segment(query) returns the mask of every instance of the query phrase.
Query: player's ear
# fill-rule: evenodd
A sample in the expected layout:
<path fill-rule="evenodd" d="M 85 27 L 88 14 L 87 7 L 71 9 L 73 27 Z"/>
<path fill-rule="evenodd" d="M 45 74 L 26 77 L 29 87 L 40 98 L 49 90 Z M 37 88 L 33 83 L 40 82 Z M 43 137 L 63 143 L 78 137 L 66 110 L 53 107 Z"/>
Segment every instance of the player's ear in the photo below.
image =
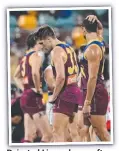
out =
<path fill-rule="evenodd" d="M 84 28 L 83 25 L 82 27 L 81 25 L 80 28 L 83 32 Z"/>
<path fill-rule="evenodd" d="M 85 27 L 82 27 L 83 32 L 86 33 L 86 31 Z"/>
<path fill-rule="evenodd" d="M 85 27 L 83 27 L 83 34 L 85 35 L 87 32 Z"/>
<path fill-rule="evenodd" d="M 50 41 L 53 39 L 51 37 L 47 37 L 47 40 Z"/>

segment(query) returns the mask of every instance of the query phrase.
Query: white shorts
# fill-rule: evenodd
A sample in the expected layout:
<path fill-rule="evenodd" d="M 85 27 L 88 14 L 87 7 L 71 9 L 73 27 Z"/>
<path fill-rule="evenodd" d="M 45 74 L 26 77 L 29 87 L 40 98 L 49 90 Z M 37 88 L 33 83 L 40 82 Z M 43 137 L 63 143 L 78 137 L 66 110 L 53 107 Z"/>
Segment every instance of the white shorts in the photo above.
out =
<path fill-rule="evenodd" d="M 49 65 L 45 68 L 44 73 L 45 75 L 46 70 L 50 70 L 48 69 L 52 70 L 52 66 L 50 65 Z"/>
<path fill-rule="evenodd" d="M 48 70 L 52 70 L 52 66 L 50 65 L 46 67 L 44 71 L 44 76 L 45 74 L 45 72 Z M 44 78 L 44 79 L 46 83 L 45 75 Z"/>
<path fill-rule="evenodd" d="M 46 113 L 48 117 L 48 119 L 50 123 L 51 126 L 53 123 L 53 104 L 49 103 L 48 103 L 46 105 Z M 50 96 L 49 97 L 50 99 Z"/>

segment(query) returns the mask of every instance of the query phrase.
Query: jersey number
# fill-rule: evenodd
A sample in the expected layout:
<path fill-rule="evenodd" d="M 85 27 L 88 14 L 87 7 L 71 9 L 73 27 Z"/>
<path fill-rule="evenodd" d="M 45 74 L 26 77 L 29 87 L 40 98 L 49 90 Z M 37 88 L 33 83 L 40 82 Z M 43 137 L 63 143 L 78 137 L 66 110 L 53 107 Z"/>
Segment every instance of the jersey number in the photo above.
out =
<path fill-rule="evenodd" d="M 67 52 L 70 56 L 71 61 L 72 65 L 71 67 L 68 67 L 68 72 L 69 74 L 73 74 L 74 72 L 77 73 L 78 73 L 78 66 L 74 64 L 74 61 L 75 59 L 75 62 L 77 62 L 76 59 L 76 55 L 74 51 L 74 50 L 67 48 L 66 50 Z M 72 59 L 74 58 L 74 60 Z"/>

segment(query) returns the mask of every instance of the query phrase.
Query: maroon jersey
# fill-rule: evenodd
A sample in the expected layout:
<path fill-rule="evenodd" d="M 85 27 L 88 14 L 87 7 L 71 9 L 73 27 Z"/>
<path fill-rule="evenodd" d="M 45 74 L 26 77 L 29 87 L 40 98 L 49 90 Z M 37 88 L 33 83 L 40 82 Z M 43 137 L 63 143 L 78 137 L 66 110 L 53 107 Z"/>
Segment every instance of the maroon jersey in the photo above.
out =
<path fill-rule="evenodd" d="M 59 46 L 63 48 L 66 53 L 66 58 L 65 56 L 66 60 L 64 65 L 65 67 L 65 82 L 64 87 L 67 85 L 69 85 L 73 83 L 77 83 L 77 76 L 79 71 L 78 67 L 77 60 L 75 52 L 71 46 L 65 43 L 61 43 L 61 44 L 56 45 Z M 54 66 L 52 62 L 53 73 L 56 78 L 56 71 Z"/>
<path fill-rule="evenodd" d="M 95 44 L 99 46 L 102 52 L 102 57 L 100 61 L 99 72 L 98 70 L 97 84 L 103 84 L 104 79 L 103 76 L 104 62 L 104 54 L 103 56 L 105 47 L 104 44 L 104 42 L 96 41 L 94 41 L 90 43 L 85 47 L 84 54 L 86 50 L 90 45 Z M 83 57 L 80 62 L 81 66 L 81 76 L 82 74 L 81 79 L 81 89 L 86 90 L 87 88 L 87 84 L 89 76 L 88 73 L 88 62 L 84 56 L 83 54 Z"/>
<path fill-rule="evenodd" d="M 25 54 L 20 63 L 20 68 L 21 74 L 23 78 L 24 89 L 35 88 L 34 83 L 32 77 L 32 69 L 29 63 L 30 56 L 34 53 L 35 53 L 35 51 L 31 51 L 33 52 L 30 52 L 26 54 Z"/>

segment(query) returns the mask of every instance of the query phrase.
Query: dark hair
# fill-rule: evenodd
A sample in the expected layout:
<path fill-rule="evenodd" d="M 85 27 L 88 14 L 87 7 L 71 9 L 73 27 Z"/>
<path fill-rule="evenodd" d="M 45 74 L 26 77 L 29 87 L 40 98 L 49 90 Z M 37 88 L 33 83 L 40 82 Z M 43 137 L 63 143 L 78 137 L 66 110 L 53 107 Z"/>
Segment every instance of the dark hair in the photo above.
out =
<path fill-rule="evenodd" d="M 94 23 L 93 23 L 87 19 L 84 19 L 83 24 L 84 27 L 86 28 L 87 32 L 90 32 L 88 33 L 93 32 L 97 32 L 97 29 L 98 25 L 96 19 Z"/>
<path fill-rule="evenodd" d="M 28 49 L 33 48 L 35 46 L 36 42 L 36 40 L 35 33 L 32 33 L 28 35 L 26 43 L 27 43 L 27 45 Z"/>
<path fill-rule="evenodd" d="M 37 31 L 35 35 L 36 35 L 37 39 L 43 40 L 44 39 L 48 37 L 50 37 L 55 38 L 55 34 L 53 30 L 50 26 L 46 25 L 44 25 L 40 27 Z"/>

